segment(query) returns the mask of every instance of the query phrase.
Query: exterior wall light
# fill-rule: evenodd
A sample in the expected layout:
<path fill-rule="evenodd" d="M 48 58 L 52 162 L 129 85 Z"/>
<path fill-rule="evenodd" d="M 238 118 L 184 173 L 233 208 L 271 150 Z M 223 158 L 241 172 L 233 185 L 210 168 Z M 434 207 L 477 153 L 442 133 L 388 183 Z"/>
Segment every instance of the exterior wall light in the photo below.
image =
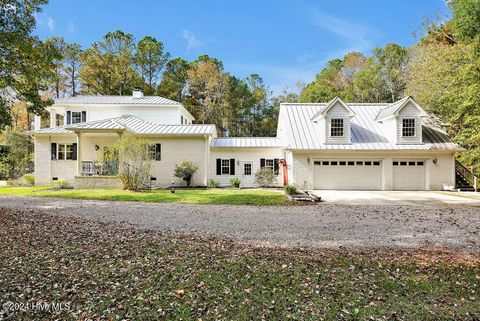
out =
<path fill-rule="evenodd" d="M 436 157 L 434 160 L 433 158 L 433 163 L 436 165 L 438 163 L 438 159 Z"/>
<path fill-rule="evenodd" d="M 310 164 L 310 159 L 311 158 L 307 157 L 307 163 Z"/>

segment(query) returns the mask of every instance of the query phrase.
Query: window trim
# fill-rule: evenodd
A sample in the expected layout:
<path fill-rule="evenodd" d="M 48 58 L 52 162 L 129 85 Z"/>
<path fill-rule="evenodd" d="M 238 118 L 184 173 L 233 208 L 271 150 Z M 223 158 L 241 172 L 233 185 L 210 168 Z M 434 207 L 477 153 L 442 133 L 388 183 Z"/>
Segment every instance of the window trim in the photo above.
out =
<path fill-rule="evenodd" d="M 161 144 L 157 143 L 153 143 L 155 144 L 149 144 L 148 146 L 148 150 L 150 157 L 151 160 L 154 161 L 161 161 Z M 157 152 L 157 145 L 159 145 L 159 149 Z"/>
<path fill-rule="evenodd" d="M 416 137 L 416 118 L 402 118 L 402 137 Z M 405 134 L 409 132 L 405 132 L 408 130 L 408 131 L 411 130 L 412 132 L 411 136 L 410 134 L 407 135 Z M 413 123 L 408 123 L 411 121 Z"/>
<path fill-rule="evenodd" d="M 331 118 L 330 121 L 330 137 L 345 137 L 345 133 L 344 126 L 345 123 L 343 118 Z M 341 135 L 338 135 L 338 133 L 334 134 L 334 130 L 341 130 Z M 336 124 L 335 125 L 333 124 L 337 122 L 339 122 Z M 341 123 L 341 126 L 338 124 L 339 123 Z"/>
<path fill-rule="evenodd" d="M 71 114 L 71 122 L 69 123 L 74 124 L 82 123 L 82 111 L 72 111 Z M 74 114 L 78 114 L 79 116 L 79 120 L 78 122 L 74 122 L 74 118 L 75 118 Z"/>
<path fill-rule="evenodd" d="M 222 157 L 220 166 L 221 168 L 221 175 L 230 175 L 230 159 L 223 159 Z M 224 174 L 224 169 L 227 169 L 225 173 Z M 226 164 L 223 162 L 226 162 L 227 165 L 223 165 Z"/>
<path fill-rule="evenodd" d="M 275 159 L 265 158 L 265 162 L 264 167 L 266 169 L 271 169 L 273 173 L 275 170 Z M 271 160 L 271 165 L 267 165 L 268 161 L 269 163 Z"/>
<path fill-rule="evenodd" d="M 75 160 L 73 156 L 74 156 L 74 143 L 69 144 L 67 143 L 57 143 L 56 152 L 56 160 L 59 161 L 68 161 Z M 63 157 L 61 159 L 60 157 L 60 153 L 63 153 Z M 69 158 L 66 156 L 70 154 L 71 155 L 70 158 Z M 62 146 L 64 150 L 60 151 L 60 150 Z M 70 148 L 66 146 L 70 146 L 71 150 L 68 149 Z"/>

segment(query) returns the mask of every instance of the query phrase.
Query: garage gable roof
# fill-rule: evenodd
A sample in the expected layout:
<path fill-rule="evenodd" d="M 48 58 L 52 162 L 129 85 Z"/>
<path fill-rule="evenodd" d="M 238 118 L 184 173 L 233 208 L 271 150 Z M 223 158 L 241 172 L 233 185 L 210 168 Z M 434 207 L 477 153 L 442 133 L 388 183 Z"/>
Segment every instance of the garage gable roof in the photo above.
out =
<path fill-rule="evenodd" d="M 448 150 L 459 151 L 464 149 L 449 140 L 448 136 L 439 125 L 437 120 L 427 114 L 422 123 L 423 144 L 397 144 L 388 140 L 387 129 L 379 123 L 376 119 L 379 112 L 392 104 L 384 103 L 349 103 L 348 105 L 355 114 L 355 117 L 351 118 L 351 144 L 323 144 L 320 140 L 321 135 L 320 131 L 322 130 L 319 125 L 314 123 L 312 119 L 317 114 L 326 108 L 327 104 L 301 104 L 285 103 L 280 106 L 279 125 L 279 130 L 277 136 L 285 138 L 287 143 L 287 149 L 294 150 L 407 150 Z"/>

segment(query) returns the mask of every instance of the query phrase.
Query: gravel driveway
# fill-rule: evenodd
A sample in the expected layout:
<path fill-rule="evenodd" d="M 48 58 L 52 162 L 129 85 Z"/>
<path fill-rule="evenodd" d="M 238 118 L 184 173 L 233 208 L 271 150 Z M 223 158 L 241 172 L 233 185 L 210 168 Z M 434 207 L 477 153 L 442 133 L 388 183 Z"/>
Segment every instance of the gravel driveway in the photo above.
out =
<path fill-rule="evenodd" d="M 40 210 L 59 215 L 80 217 L 88 219 L 130 223 L 142 227 L 176 231 L 226 236 L 239 240 L 271 245 L 295 245 L 319 247 L 390 247 L 447 246 L 480 253 L 480 208 L 476 207 L 450 205 L 436 206 L 405 206 L 371 205 L 355 206 L 324 203 L 310 206 L 272 207 L 208 205 L 169 204 L 76 200 L 6 196 L 0 196 L 0 207 L 30 210 Z"/>

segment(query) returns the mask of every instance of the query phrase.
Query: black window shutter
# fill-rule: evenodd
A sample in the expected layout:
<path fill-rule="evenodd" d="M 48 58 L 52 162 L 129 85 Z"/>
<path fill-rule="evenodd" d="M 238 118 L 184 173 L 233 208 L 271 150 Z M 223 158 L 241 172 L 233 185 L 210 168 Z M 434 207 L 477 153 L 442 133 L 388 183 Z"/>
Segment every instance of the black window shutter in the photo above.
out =
<path fill-rule="evenodd" d="M 261 158 L 260 161 L 260 168 L 264 168 L 265 166 L 265 158 Z"/>
<path fill-rule="evenodd" d="M 51 143 L 51 160 L 56 160 L 57 148 L 57 144 L 55 143 Z"/>
<path fill-rule="evenodd" d="M 230 159 L 230 175 L 235 175 L 235 159 Z"/>
<path fill-rule="evenodd" d="M 71 124 L 71 111 L 67 111 L 66 117 L 67 119 L 66 118 L 66 123 L 67 125 Z"/>
<path fill-rule="evenodd" d="M 156 144 L 155 147 L 155 159 L 156 161 L 160 161 L 161 159 L 161 144 Z"/>
<path fill-rule="evenodd" d="M 86 122 L 86 111 L 82 111 L 81 116 L 82 122 Z"/>
<path fill-rule="evenodd" d="M 73 143 L 72 146 L 73 146 L 72 150 L 73 148 L 72 158 L 73 160 L 77 160 L 77 143 Z"/>
<path fill-rule="evenodd" d="M 216 173 L 217 175 L 221 175 L 222 171 L 221 173 L 221 160 L 222 159 L 218 158 L 216 160 Z"/>
<path fill-rule="evenodd" d="M 279 173 L 279 159 L 274 159 L 274 171 L 275 175 L 278 175 Z"/>

